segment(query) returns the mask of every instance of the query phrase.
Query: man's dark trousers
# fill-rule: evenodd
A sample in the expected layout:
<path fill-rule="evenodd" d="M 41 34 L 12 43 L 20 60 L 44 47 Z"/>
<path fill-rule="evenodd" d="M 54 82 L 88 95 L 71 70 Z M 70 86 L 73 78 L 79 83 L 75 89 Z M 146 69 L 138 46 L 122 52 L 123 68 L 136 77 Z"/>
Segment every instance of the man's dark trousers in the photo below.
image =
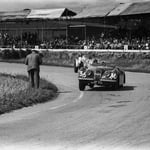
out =
<path fill-rule="evenodd" d="M 39 74 L 39 70 L 37 69 L 32 69 L 28 71 L 29 78 L 31 86 L 30 84 L 30 86 L 34 88 L 35 86 L 35 88 L 39 88 L 39 78 L 40 80 Z"/>

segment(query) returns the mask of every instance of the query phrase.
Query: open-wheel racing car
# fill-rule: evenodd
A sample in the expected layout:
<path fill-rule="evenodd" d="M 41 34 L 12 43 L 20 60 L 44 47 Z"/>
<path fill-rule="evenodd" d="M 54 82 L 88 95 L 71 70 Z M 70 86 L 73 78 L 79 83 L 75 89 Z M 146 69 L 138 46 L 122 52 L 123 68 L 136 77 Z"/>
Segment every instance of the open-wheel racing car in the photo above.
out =
<path fill-rule="evenodd" d="M 102 63 L 98 63 L 94 64 L 94 63 L 88 67 L 84 66 L 86 67 L 79 68 L 81 69 L 78 71 L 79 89 L 79 90 L 83 91 L 87 85 L 88 86 L 91 88 L 93 88 L 95 84 L 96 85 L 108 87 L 113 87 L 111 88 L 116 89 L 122 87 L 125 83 L 126 78 L 125 73 L 125 72 L 118 67 L 114 66 L 108 65 L 104 62 L 100 62 Z"/>

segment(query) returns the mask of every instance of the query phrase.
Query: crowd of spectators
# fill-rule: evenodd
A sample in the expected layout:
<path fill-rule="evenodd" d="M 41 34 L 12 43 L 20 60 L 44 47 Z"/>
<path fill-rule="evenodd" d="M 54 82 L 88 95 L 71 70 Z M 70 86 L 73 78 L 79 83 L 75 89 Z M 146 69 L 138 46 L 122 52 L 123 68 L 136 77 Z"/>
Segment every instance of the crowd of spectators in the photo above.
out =
<path fill-rule="evenodd" d="M 127 49 L 134 50 L 150 50 L 150 37 L 142 38 L 143 39 L 138 38 L 134 38 L 130 39 L 126 37 L 124 38 L 116 38 L 112 37 L 110 38 L 101 38 L 88 40 L 80 41 L 81 45 L 80 43 L 82 49 L 120 49 L 129 50 Z"/>
<path fill-rule="evenodd" d="M 134 50 L 150 50 L 150 37 L 135 37 L 137 36 L 131 37 L 132 36 L 128 37 L 126 36 L 124 37 L 110 36 L 106 36 L 103 34 L 102 33 L 99 37 L 93 36 L 92 37 L 85 39 L 87 40 L 82 40 L 78 37 L 73 37 L 73 36 L 66 38 L 67 37 L 56 38 L 52 40 L 39 41 L 37 35 L 32 33 L 25 33 L 21 36 L 12 37 L 6 33 L 0 33 L 0 47 L 4 47 L 4 48 L 8 47 L 23 48 L 35 48 L 35 46 L 38 46 L 38 48 L 47 49 L 92 49 L 125 49 L 125 50 L 129 49 Z"/>
<path fill-rule="evenodd" d="M 4 33 L 0 33 L 0 47 L 7 48 L 13 47 L 18 48 L 25 48 L 29 47 L 33 48 L 36 43 L 38 42 L 37 39 L 37 34 L 33 33 L 28 32 L 30 33 L 28 33 L 26 32 L 21 35 L 23 36 L 17 35 L 19 36 L 14 36 L 10 35 L 6 32 Z"/>
<path fill-rule="evenodd" d="M 75 38 L 69 38 L 68 40 L 61 38 L 60 39 L 58 38 L 54 40 L 48 41 L 50 42 L 45 42 L 40 45 L 41 48 L 59 49 L 66 49 L 64 48 L 73 49 L 121 49 L 128 50 L 126 49 L 135 50 L 150 50 L 150 37 L 135 38 L 131 38 L 131 39 L 127 37 L 122 38 L 110 37 L 109 38 L 103 37 L 98 38 L 92 37 L 91 39 L 81 40 L 77 37 L 73 37 Z"/>

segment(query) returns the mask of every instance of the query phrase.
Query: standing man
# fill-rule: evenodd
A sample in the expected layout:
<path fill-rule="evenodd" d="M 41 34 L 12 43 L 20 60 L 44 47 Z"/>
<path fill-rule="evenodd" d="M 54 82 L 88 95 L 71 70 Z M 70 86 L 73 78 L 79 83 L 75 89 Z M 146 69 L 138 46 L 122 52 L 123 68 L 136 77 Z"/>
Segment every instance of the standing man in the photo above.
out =
<path fill-rule="evenodd" d="M 30 86 L 34 88 L 39 88 L 40 74 L 39 76 L 40 70 L 40 66 L 42 63 L 42 59 L 40 55 L 39 55 L 37 51 L 33 50 L 32 49 L 32 53 L 28 55 L 27 56 L 25 60 L 25 64 L 27 65 L 27 69 L 29 77 Z"/>

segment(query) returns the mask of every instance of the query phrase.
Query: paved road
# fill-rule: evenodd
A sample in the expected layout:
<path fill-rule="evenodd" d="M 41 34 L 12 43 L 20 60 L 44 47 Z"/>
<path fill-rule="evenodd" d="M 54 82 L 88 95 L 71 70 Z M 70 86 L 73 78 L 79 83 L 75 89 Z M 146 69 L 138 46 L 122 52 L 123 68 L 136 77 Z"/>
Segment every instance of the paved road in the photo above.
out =
<path fill-rule="evenodd" d="M 55 100 L 50 102 L 19 110 L 6 114 L 0 116 L 0 143 L 1 149 L 41 149 L 53 149 L 66 150 L 75 149 L 98 150 L 125 150 L 141 150 L 150 149 L 150 74 L 138 73 L 126 73 L 127 77 L 127 82 L 124 88 L 117 91 L 113 91 L 109 89 L 96 87 L 92 90 L 88 88 L 83 92 L 78 91 L 78 85 L 77 74 L 74 74 L 72 68 L 51 67 L 47 66 L 42 66 L 41 71 L 41 76 L 55 83 L 59 88 L 59 97 Z M 26 74 L 26 66 L 19 64 L 14 64 L 0 63 L 0 72 Z"/>

